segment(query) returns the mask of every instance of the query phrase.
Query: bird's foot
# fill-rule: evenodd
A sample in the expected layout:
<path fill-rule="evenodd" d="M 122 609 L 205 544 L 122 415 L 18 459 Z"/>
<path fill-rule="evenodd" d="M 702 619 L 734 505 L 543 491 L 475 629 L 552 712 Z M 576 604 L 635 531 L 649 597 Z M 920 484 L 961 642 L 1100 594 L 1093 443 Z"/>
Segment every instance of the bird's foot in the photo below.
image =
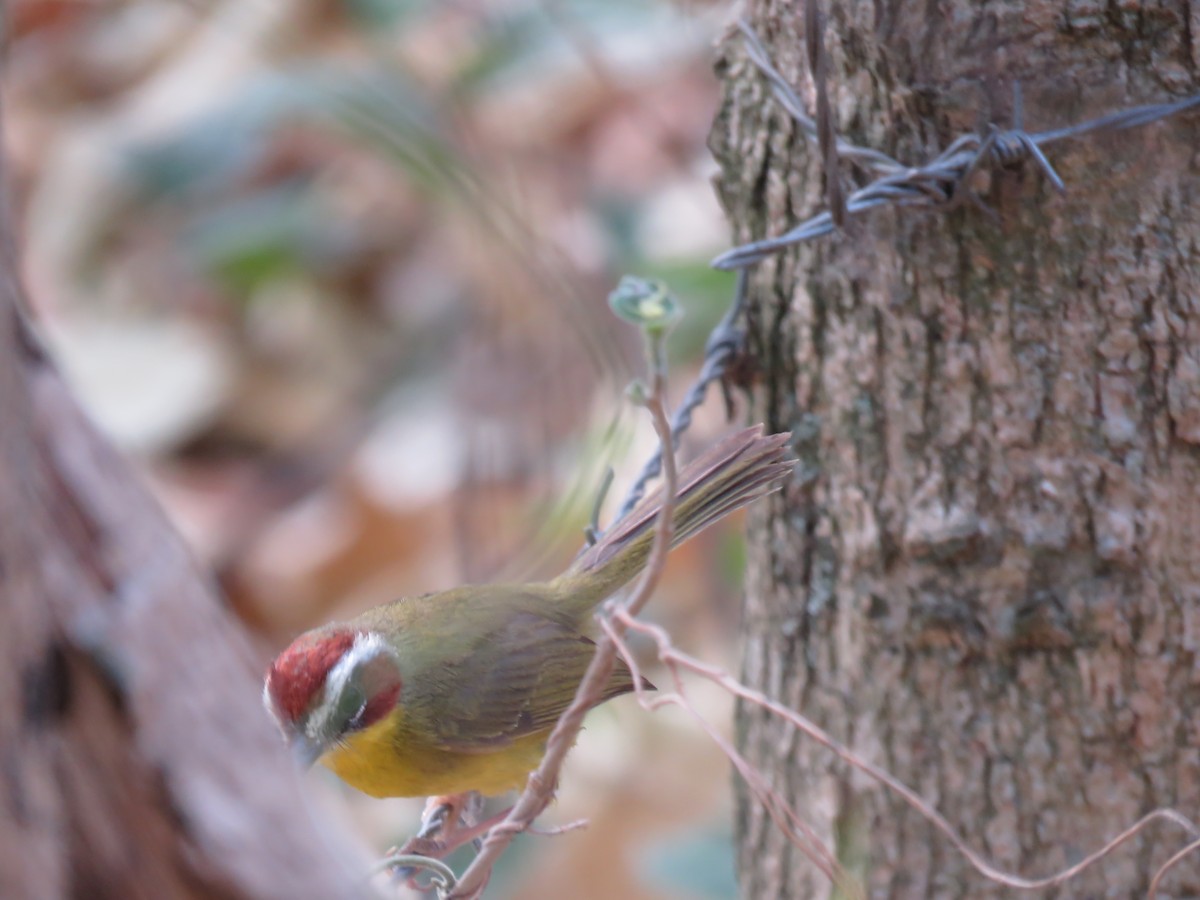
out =
<path fill-rule="evenodd" d="M 434 838 L 445 832 L 451 832 L 457 827 L 459 820 L 465 813 L 469 815 L 478 804 L 474 801 L 475 794 L 465 793 L 464 794 L 432 796 L 428 798 L 421 819 L 421 825 L 416 838 Z"/>
<path fill-rule="evenodd" d="M 442 825 L 435 829 L 423 826 L 421 831 L 400 848 L 400 853 L 411 853 L 438 858 L 443 858 L 467 843 L 481 838 L 495 825 L 503 821 L 508 816 L 509 808 L 498 813 L 480 822 L 473 824 L 458 822 Z"/>
<path fill-rule="evenodd" d="M 401 859 L 407 856 L 416 855 L 441 860 L 467 843 L 474 841 L 477 845 L 490 828 L 504 820 L 508 813 L 508 809 L 475 824 L 468 824 L 476 794 L 432 796 L 427 803 L 418 833 L 399 847 L 390 849 L 386 857 Z M 414 880 L 419 873 L 417 867 L 400 862 L 392 871 L 394 879 L 414 885 Z"/>

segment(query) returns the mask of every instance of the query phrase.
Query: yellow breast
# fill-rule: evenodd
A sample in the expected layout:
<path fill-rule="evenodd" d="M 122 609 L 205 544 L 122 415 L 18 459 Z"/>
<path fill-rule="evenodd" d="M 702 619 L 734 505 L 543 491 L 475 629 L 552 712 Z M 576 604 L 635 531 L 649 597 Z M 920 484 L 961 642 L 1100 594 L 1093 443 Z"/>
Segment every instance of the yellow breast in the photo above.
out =
<path fill-rule="evenodd" d="M 399 720 L 399 710 L 379 722 L 347 737 L 342 745 L 334 748 L 321 757 L 320 762 L 357 790 L 376 797 L 408 797 L 455 794 L 473 791 L 492 796 L 524 787 L 528 775 L 540 762 L 547 734 L 542 732 L 521 737 L 506 745 L 472 752 L 450 751 L 433 746 L 406 732 Z"/>

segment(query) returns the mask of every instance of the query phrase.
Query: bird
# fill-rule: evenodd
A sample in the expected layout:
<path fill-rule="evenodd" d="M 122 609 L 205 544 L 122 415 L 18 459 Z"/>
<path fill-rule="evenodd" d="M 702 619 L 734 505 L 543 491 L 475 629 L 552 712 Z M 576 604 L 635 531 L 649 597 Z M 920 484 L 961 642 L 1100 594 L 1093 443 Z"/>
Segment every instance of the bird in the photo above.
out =
<path fill-rule="evenodd" d="M 324 625 L 300 635 L 272 661 L 264 681 L 264 703 L 297 760 L 307 767 L 318 761 L 356 789 L 377 798 L 425 796 L 452 821 L 471 791 L 493 797 L 522 787 L 540 761 L 550 732 L 572 699 L 594 655 L 594 610 L 638 574 L 649 560 L 662 499 L 661 486 L 583 550 L 560 576 L 544 582 L 463 586 L 385 603 L 347 621 Z M 795 466 L 785 457 L 789 433 L 765 435 L 761 424 L 732 433 L 679 471 L 673 519 L 673 547 L 737 509 L 779 488 Z M 597 704 L 636 689 L 633 674 L 619 660 Z"/>

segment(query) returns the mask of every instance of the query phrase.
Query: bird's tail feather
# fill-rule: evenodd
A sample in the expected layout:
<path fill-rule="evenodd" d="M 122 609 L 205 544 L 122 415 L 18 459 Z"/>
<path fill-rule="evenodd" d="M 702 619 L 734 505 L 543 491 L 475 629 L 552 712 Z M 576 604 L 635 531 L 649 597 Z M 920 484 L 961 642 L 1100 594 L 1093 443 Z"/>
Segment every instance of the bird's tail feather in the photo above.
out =
<path fill-rule="evenodd" d="M 779 488 L 795 464 L 785 458 L 789 432 L 763 436 L 763 426 L 756 425 L 731 435 L 679 470 L 672 547 L 677 546 L 724 516 Z M 642 500 L 630 513 L 608 529 L 593 546 L 585 549 L 558 581 L 568 602 L 587 610 L 634 578 L 647 564 L 653 543 L 656 522 L 662 503 L 662 487 Z"/>

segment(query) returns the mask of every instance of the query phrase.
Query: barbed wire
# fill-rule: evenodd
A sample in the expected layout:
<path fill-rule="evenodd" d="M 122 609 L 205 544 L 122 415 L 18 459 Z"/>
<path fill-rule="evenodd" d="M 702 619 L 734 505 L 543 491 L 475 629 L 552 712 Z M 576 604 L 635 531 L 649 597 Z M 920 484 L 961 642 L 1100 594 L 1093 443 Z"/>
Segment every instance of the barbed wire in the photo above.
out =
<path fill-rule="evenodd" d="M 826 152 L 821 136 L 829 132 L 827 99 L 823 103 L 824 81 L 815 79 L 818 104 L 818 120 L 808 116 L 799 97 L 777 69 L 751 26 L 744 19 L 738 22 L 750 59 L 767 79 L 776 98 L 809 139 L 821 146 L 827 182 L 838 180 L 837 157 L 845 157 L 880 177 L 851 194 L 845 202 L 845 214 L 857 214 L 887 205 L 952 209 L 970 192 L 965 183 L 976 170 L 986 165 L 1012 166 L 1031 159 L 1058 191 L 1065 191 L 1065 185 L 1041 150 L 1047 145 L 1101 131 L 1116 131 L 1138 127 L 1200 107 L 1200 94 L 1175 101 L 1138 106 L 1054 130 L 1030 134 L 1021 125 L 1022 112 L 1019 86 L 1014 101 L 1014 127 L 1003 131 L 992 125 L 984 135 L 970 133 L 961 135 L 929 163 L 916 167 L 904 166 L 886 154 L 839 139 L 832 142 L 836 154 Z M 838 231 L 836 210 L 817 214 L 781 235 L 742 244 L 714 258 L 713 267 L 722 270 L 742 270 L 785 248 Z"/>

